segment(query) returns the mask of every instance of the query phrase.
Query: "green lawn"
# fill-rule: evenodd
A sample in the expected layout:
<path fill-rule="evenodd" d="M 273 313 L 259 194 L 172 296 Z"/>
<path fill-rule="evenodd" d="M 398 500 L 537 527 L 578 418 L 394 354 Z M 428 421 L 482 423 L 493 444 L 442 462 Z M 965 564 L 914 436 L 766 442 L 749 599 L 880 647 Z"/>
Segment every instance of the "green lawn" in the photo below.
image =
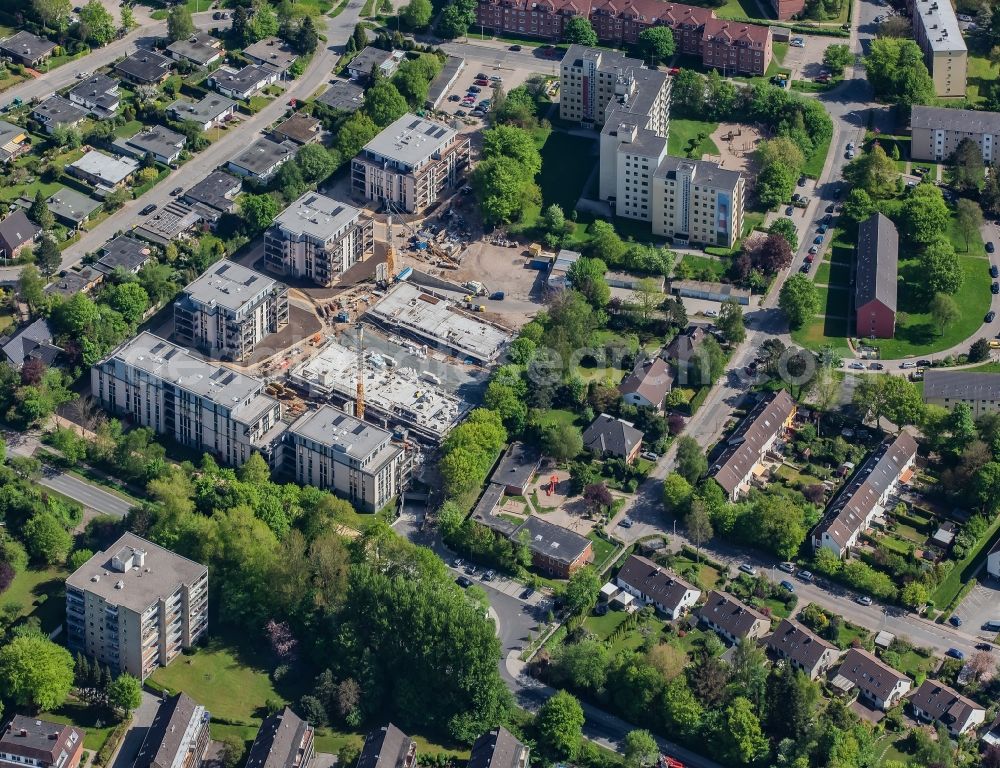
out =
<path fill-rule="evenodd" d="M 719 155 L 719 150 L 709 136 L 719 127 L 717 122 L 682 119 L 671 119 L 668 142 L 668 154 L 676 156 L 685 156 L 700 159 L 705 154 Z"/>
<path fill-rule="evenodd" d="M 773 57 L 779 64 L 783 64 L 790 47 L 789 43 L 785 42 L 774 42 L 772 46 Z"/>
<path fill-rule="evenodd" d="M 991 525 L 987 534 L 983 537 L 981 546 L 971 549 L 964 559 L 956 563 L 954 567 L 932 596 L 935 607 L 940 610 L 946 610 L 965 584 L 973 575 L 985 559 L 990 550 L 990 545 L 997 540 L 997 533 L 1000 529 L 1000 516 Z"/>
<path fill-rule="evenodd" d="M 987 56 L 973 55 L 971 51 L 967 62 L 967 100 L 974 105 L 986 100 L 988 90 L 1000 77 L 1000 64 L 991 64 Z"/>
<path fill-rule="evenodd" d="M 623 611 L 610 610 L 602 616 L 591 615 L 585 619 L 583 625 L 584 629 L 596 635 L 599 640 L 607 640 L 610 636 L 627 617 Z"/>
<path fill-rule="evenodd" d="M 106 712 L 99 706 L 91 706 L 77 700 L 70 700 L 54 711 L 41 713 L 40 717 L 45 720 L 53 722 L 73 725 L 85 730 L 84 748 L 95 753 L 104 745 L 114 728 L 114 723 L 110 722 Z"/>
<path fill-rule="evenodd" d="M 725 0 L 720 6 L 716 3 L 703 3 L 699 1 L 695 5 L 705 5 L 714 8 L 717 17 L 727 19 L 731 19 L 748 18 L 752 19 L 761 18 L 766 18 L 770 16 L 755 0 Z"/>
<path fill-rule="evenodd" d="M 696 567 L 698 570 L 695 580 L 700 587 L 705 591 L 714 589 L 720 576 L 719 570 L 703 561 L 700 564 L 696 563 L 694 558 L 684 554 L 678 554 L 675 558 L 673 567 L 676 572 L 686 571 L 692 566 Z"/>
<path fill-rule="evenodd" d="M 675 269 L 675 274 L 690 274 L 696 279 L 701 279 L 713 281 L 719 281 L 728 269 L 728 261 L 685 253 Z"/>
<path fill-rule="evenodd" d="M 576 415 L 571 411 L 560 409 L 551 409 L 542 411 L 537 414 L 537 423 L 543 429 L 549 426 L 573 425 L 576 421 Z"/>
<path fill-rule="evenodd" d="M 963 369 L 969 372 L 992 373 L 1000 373 L 1000 363 L 994 362 L 988 362 L 980 365 L 965 369 Z"/>
<path fill-rule="evenodd" d="M 807 159 L 803 171 L 804 175 L 812 179 L 818 179 L 822 172 L 828 154 L 830 149 L 830 144 L 832 136 L 824 142 L 816 146 L 811 154 Z"/>
<path fill-rule="evenodd" d="M 119 138 L 130 138 L 140 131 L 143 126 L 142 122 L 137 120 L 136 120 L 126 122 L 115 129 L 115 136 Z"/>
<path fill-rule="evenodd" d="M 60 567 L 36 568 L 32 566 L 16 575 L 10 587 L 0 595 L 0 605 L 15 604 L 21 606 L 20 617 L 34 616 L 40 620 L 42 629 L 47 633 L 55 630 L 63 620 L 64 609 L 64 581 L 69 572 Z"/>
<path fill-rule="evenodd" d="M 932 672 L 937 664 L 937 660 L 933 655 L 929 656 L 924 656 L 913 650 L 911 650 L 899 656 L 899 664 L 895 668 L 912 678 L 916 679 L 922 674 L 926 676 Z"/>
<path fill-rule="evenodd" d="M 617 550 L 615 545 L 591 531 L 586 537 L 592 542 L 592 546 L 594 558 L 593 562 L 595 567 L 599 569 L 604 566 Z"/>

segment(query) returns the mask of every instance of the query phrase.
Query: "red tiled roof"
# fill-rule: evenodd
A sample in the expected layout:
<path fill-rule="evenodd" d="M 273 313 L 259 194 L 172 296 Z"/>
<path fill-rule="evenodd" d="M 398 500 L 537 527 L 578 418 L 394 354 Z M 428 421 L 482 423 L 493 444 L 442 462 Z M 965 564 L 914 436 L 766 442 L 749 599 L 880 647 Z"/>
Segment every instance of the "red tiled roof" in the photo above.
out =
<path fill-rule="evenodd" d="M 705 23 L 704 36 L 706 40 L 715 39 L 730 44 L 734 42 L 742 42 L 752 47 L 764 48 L 771 31 L 767 27 L 730 21 L 713 17 Z"/>

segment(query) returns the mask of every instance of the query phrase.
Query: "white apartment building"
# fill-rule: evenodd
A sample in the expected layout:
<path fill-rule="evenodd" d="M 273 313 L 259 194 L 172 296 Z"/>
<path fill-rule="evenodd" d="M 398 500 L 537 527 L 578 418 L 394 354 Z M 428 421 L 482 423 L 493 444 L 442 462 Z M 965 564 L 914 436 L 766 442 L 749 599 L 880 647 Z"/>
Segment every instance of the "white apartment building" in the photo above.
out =
<path fill-rule="evenodd" d="M 189 648 L 205 633 L 208 623 L 208 572 L 206 566 L 196 563 L 131 533 L 126 533 L 107 550 L 98 553 L 66 579 L 67 644 L 71 651 L 81 651 L 116 672 L 127 672 L 144 681 L 158 666 L 165 666 L 184 649 Z"/>
<path fill-rule="evenodd" d="M 667 156 L 663 160 L 652 177 L 652 234 L 671 238 L 676 242 L 732 247 L 741 235 L 744 224 L 745 181 L 741 172 L 725 169 L 713 162 Z"/>
<path fill-rule="evenodd" d="M 978 145 L 986 165 L 1000 160 L 1000 113 L 974 110 L 964 110 L 914 105 L 911 109 L 911 155 L 913 159 L 939 162 L 946 161 L 957 148 L 963 139 L 969 138 Z"/>
<path fill-rule="evenodd" d="M 315 192 L 307 192 L 277 216 L 273 225 L 265 234 L 265 264 L 268 269 L 280 274 L 309 279 L 320 285 L 329 287 L 348 269 L 374 251 L 373 221 L 358 209 Z"/>
<path fill-rule="evenodd" d="M 587 47 L 580 45 L 571 45 L 563 56 L 560 74 L 560 119 L 602 126 L 606 123 L 612 101 L 619 97 L 632 95 L 635 90 L 635 79 L 638 72 L 646 69 L 642 60 L 629 58 L 617 51 Z"/>
<path fill-rule="evenodd" d="M 906 0 L 911 15 L 914 39 L 924 52 L 927 66 L 934 83 L 935 93 L 938 97 L 966 97 L 968 51 L 951 0 Z"/>
<path fill-rule="evenodd" d="M 380 201 L 406 213 L 418 213 L 439 200 L 445 190 L 458 186 L 470 161 L 471 139 L 444 125 L 407 113 L 387 127 L 366 145 L 352 161 L 351 176 L 351 193 L 370 201 Z"/>
<path fill-rule="evenodd" d="M 388 431 L 360 420 L 330 405 L 323 405 L 319 409 L 303 415 L 288 429 L 287 438 L 293 449 L 285 454 L 288 467 L 300 485 L 310 485 L 337 493 L 359 508 L 372 512 L 381 508 L 401 489 L 404 477 L 405 454 L 401 447 L 393 444 Z"/>
<path fill-rule="evenodd" d="M 180 340 L 208 354 L 238 361 L 246 360 L 254 349 L 268 334 L 277 332 L 288 324 L 288 308 L 287 287 L 275 280 L 235 262 L 224 259 L 213 265 L 204 273 L 186 287 L 174 305 L 174 334 Z"/>
<path fill-rule="evenodd" d="M 91 369 L 91 391 L 102 407 L 110 413 L 128 418 L 135 424 L 148 427 L 186 447 L 211 454 L 222 463 L 239 467 L 256 451 L 273 467 L 281 460 L 281 436 L 287 426 L 282 420 L 279 401 L 263 393 L 264 382 L 215 363 L 198 359 L 178 346 L 147 331 L 122 345 Z"/>

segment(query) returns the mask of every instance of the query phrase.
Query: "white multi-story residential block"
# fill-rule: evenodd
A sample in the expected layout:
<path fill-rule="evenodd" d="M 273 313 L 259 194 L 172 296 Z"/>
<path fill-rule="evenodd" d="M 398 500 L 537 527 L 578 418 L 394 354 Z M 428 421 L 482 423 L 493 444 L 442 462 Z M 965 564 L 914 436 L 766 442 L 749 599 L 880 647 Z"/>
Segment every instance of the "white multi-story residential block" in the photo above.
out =
<path fill-rule="evenodd" d="M 183 650 L 192 646 L 208 627 L 208 568 L 128 532 L 106 550 L 96 554 L 66 579 L 67 645 L 73 651 L 81 651 L 116 672 L 126 672 L 144 681 L 158 666 L 165 666 Z"/>
<path fill-rule="evenodd" d="M 739 171 L 728 170 L 713 162 L 668 156 L 662 161 L 652 178 L 652 234 L 671 238 L 676 242 L 732 247 L 741 236 L 744 224 L 745 179 Z"/>
<path fill-rule="evenodd" d="M 924 160 L 938 162 L 947 161 L 962 140 L 967 138 L 976 143 L 980 150 L 985 164 L 992 164 L 1000 160 L 1000 112 L 956 109 L 914 105 L 911 109 L 911 157 L 915 160 Z"/>
<path fill-rule="evenodd" d="M 924 52 L 926 62 L 933 81 L 936 95 L 940 97 L 966 97 L 968 50 L 951 0 L 907 0 L 907 8 L 911 16 L 914 39 Z"/>
<path fill-rule="evenodd" d="M 224 259 L 216 263 L 183 290 L 181 297 L 174 304 L 174 333 L 178 339 L 210 355 L 217 355 L 242 362 L 268 334 L 277 332 L 288 324 L 288 308 L 287 287 L 275 280 L 235 262 Z"/>

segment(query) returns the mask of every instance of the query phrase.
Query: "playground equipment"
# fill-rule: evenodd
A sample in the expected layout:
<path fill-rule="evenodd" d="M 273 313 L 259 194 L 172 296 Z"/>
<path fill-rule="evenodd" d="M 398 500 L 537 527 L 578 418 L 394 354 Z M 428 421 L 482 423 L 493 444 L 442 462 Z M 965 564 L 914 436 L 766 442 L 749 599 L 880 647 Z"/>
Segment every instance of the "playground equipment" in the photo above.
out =
<path fill-rule="evenodd" d="M 546 487 L 546 495 L 550 497 L 555 490 L 557 485 L 558 480 L 557 476 L 553 474 L 550 478 L 550 482 Z"/>

